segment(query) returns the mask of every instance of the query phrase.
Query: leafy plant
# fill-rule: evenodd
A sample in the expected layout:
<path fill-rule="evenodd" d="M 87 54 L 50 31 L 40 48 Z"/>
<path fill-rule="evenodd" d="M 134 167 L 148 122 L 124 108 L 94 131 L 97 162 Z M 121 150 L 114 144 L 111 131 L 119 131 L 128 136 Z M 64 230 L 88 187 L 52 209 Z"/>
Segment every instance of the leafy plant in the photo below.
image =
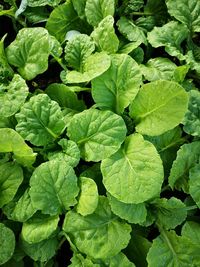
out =
<path fill-rule="evenodd" d="M 200 267 L 200 226 L 199 222 L 200 194 L 200 91 L 200 4 L 199 0 L 47 0 L 0 1 L 0 187 L 0 265 L 6 267 L 42 266 L 49 267 L 57 266 L 86 267 L 170 267 Z"/>

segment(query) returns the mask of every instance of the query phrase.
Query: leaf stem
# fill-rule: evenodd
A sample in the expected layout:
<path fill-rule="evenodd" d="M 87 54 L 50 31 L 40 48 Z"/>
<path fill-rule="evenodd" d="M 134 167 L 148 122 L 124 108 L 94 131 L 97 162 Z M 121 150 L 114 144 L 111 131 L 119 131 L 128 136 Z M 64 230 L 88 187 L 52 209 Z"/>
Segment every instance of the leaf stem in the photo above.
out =
<path fill-rule="evenodd" d="M 187 211 L 192 210 L 198 209 L 197 205 L 192 205 L 194 206 L 190 206 L 186 207 L 186 209 Z"/>
<path fill-rule="evenodd" d="M 131 12 L 130 15 L 137 16 L 152 16 L 155 14 L 151 12 Z"/>

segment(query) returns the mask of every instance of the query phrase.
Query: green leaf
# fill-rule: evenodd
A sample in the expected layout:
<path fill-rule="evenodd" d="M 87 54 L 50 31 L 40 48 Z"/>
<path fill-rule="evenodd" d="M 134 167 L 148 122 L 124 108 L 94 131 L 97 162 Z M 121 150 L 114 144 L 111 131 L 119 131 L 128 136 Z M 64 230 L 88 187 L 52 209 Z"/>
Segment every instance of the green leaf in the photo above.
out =
<path fill-rule="evenodd" d="M 106 266 L 113 267 L 117 267 L 121 266 L 126 267 L 135 267 L 135 264 L 129 261 L 129 259 L 121 252 L 115 256 L 104 261 L 106 265 Z"/>
<path fill-rule="evenodd" d="M 185 191 L 183 192 L 188 192 L 189 188 L 188 183 L 189 172 L 191 168 L 195 166 L 195 164 L 199 161 L 200 153 L 200 142 L 196 141 L 189 144 L 186 144 L 182 145 L 177 154 L 176 160 L 173 163 L 170 174 L 169 179 L 169 184 L 173 190 L 173 188 L 175 188 L 179 190 L 183 189 Z"/>
<path fill-rule="evenodd" d="M 49 238 L 56 230 L 58 226 L 59 216 L 51 216 L 53 217 L 47 216 L 38 216 L 36 215 L 27 221 L 23 223 L 22 227 L 22 231 L 21 233 L 23 240 L 31 244 L 34 243 L 38 243 L 44 240 Z"/>
<path fill-rule="evenodd" d="M 103 73 L 109 68 L 111 63 L 111 59 L 109 55 L 108 55 L 104 52 L 99 52 L 101 53 L 97 53 L 93 54 L 86 59 L 84 64 L 82 68 L 82 72 L 75 71 L 73 70 L 66 73 L 65 83 L 79 83 L 88 82 L 95 78 L 99 76 Z"/>
<path fill-rule="evenodd" d="M 82 22 L 77 15 L 71 2 L 72 1 L 67 1 L 67 2 L 53 9 L 47 21 L 46 27 L 48 31 L 51 35 L 55 36 L 58 41 L 62 43 L 65 39 L 66 33 L 71 30 L 77 30 L 84 29 L 85 24 L 83 20 Z"/>
<path fill-rule="evenodd" d="M 52 6 L 56 6 L 62 1 L 60 0 L 28 0 L 28 6 L 33 7 L 48 5 Z"/>
<path fill-rule="evenodd" d="M 13 231 L 4 225 L 5 224 L 0 223 L 0 265 L 2 265 L 8 261 L 9 260 L 10 260 L 14 252 L 15 246 L 15 237 Z"/>
<path fill-rule="evenodd" d="M 190 68 L 188 65 L 181 65 L 183 66 L 178 66 L 174 71 L 174 80 L 179 83 L 183 83 L 185 79 L 186 75 L 188 72 Z"/>
<path fill-rule="evenodd" d="M 168 263 L 164 265 L 167 267 L 172 267 L 170 266 L 177 267 L 199 266 L 200 262 L 199 249 L 200 248 L 194 245 L 184 237 L 181 237 L 177 235 L 174 231 L 166 232 L 168 231 L 163 231 L 160 236 L 159 236 L 155 239 L 154 240 L 152 246 L 149 251 L 147 256 L 148 266 L 149 267 L 163 267 L 163 263 Z"/>
<path fill-rule="evenodd" d="M 157 152 L 155 147 L 149 142 L 144 140 L 140 134 L 134 134 L 127 137 L 122 147 L 114 154 L 109 158 L 102 160 L 101 166 L 101 170 L 103 175 L 103 182 L 108 192 L 118 200 L 125 203 L 136 204 L 141 203 L 155 197 L 159 195 L 161 190 L 161 186 L 163 181 L 163 168 L 161 160 Z"/>
<path fill-rule="evenodd" d="M 62 54 L 63 50 L 61 45 L 59 41 L 53 36 L 49 35 L 50 50 L 50 54 L 55 58 L 59 58 Z"/>
<path fill-rule="evenodd" d="M 161 27 L 155 27 L 152 31 L 148 33 L 148 40 L 152 46 L 156 48 L 164 46 L 166 51 L 169 55 L 177 57 L 180 60 L 184 60 L 185 58 L 181 47 L 181 43 L 187 38 L 188 34 L 188 30 L 186 26 L 175 21 L 170 21 L 170 22 Z"/>
<path fill-rule="evenodd" d="M 61 161 L 64 161 L 73 167 L 77 166 L 80 160 L 80 151 L 76 143 L 70 140 L 64 139 L 63 137 L 58 143 L 58 144 L 61 148 L 61 150 L 54 150 L 53 152 L 49 152 L 47 156 L 49 160 L 58 159 Z"/>
<path fill-rule="evenodd" d="M 52 160 L 48 162 L 42 163 L 40 166 L 36 168 L 31 177 L 30 182 L 30 195 L 33 206 L 42 211 L 43 214 L 57 215 L 63 212 L 61 211 L 68 210 L 71 205 L 72 206 L 76 204 L 76 196 L 78 195 L 79 189 L 77 185 L 77 178 L 72 167 L 65 162 L 58 159 L 56 160 Z"/>
<path fill-rule="evenodd" d="M 174 72 L 177 67 L 172 61 L 167 58 L 159 57 L 151 59 L 146 63 L 146 64 L 142 66 L 142 72 L 146 80 L 150 81 L 163 80 L 172 80 L 174 73 Z"/>
<path fill-rule="evenodd" d="M 108 157 L 117 151 L 124 140 L 126 135 L 126 127 L 124 122 L 122 118 L 115 114 L 110 111 L 102 111 L 94 109 L 90 109 L 82 112 L 78 114 L 74 115 L 73 119 L 68 127 L 68 134 L 69 138 L 77 143 L 81 152 L 81 156 L 84 160 L 89 161 L 94 161 L 96 162 Z"/>
<path fill-rule="evenodd" d="M 199 173 L 200 169 L 200 164 L 196 164 L 193 168 L 190 169 L 189 174 L 189 192 L 191 196 L 194 200 L 200 209 L 200 206 L 200 177 Z"/>
<path fill-rule="evenodd" d="M 187 210 L 185 204 L 180 200 L 174 197 L 172 197 L 169 199 L 163 198 L 155 200 L 153 203 L 154 207 L 155 205 L 156 213 L 155 211 L 156 215 L 158 224 L 163 226 L 166 229 L 173 229 L 177 226 L 179 225 L 186 219 L 187 215 Z"/>
<path fill-rule="evenodd" d="M 174 17 L 182 23 L 186 25 L 190 31 L 196 32 L 200 32 L 200 4 L 199 0 L 169 0 L 166 2 L 169 14 Z"/>
<path fill-rule="evenodd" d="M 36 155 L 29 146 L 25 143 L 23 139 L 17 132 L 12 129 L 8 128 L 3 128 L 1 129 L 0 130 L 0 137 L 1 135 L 0 142 L 0 152 L 3 153 L 12 152 L 14 153 L 14 157 L 18 163 L 23 165 L 24 166 L 30 166 L 34 163 L 36 156 Z"/>
<path fill-rule="evenodd" d="M 50 98 L 58 103 L 61 108 L 69 108 L 74 110 L 81 111 L 85 109 L 86 107 L 83 101 L 84 100 L 79 100 L 76 93 L 71 90 L 71 87 L 69 87 L 63 84 L 59 83 L 53 83 L 49 85 L 45 91 L 45 92 Z"/>
<path fill-rule="evenodd" d="M 94 212 L 97 207 L 98 203 L 98 189 L 96 184 L 95 181 L 89 178 L 85 177 L 80 177 L 81 186 L 81 190 L 79 196 L 78 203 L 76 209 L 76 211 L 80 214 L 84 216 L 88 215 Z"/>
<path fill-rule="evenodd" d="M 66 215 L 63 227 L 63 230 L 71 236 L 72 236 L 75 244 L 79 251 L 95 259 L 105 259 L 114 256 L 119 253 L 122 249 L 126 247 L 128 243 L 130 238 L 131 226 L 119 220 L 111 211 L 109 206 L 108 201 L 105 197 L 100 197 L 98 206 L 94 213 L 90 215 L 86 216 L 82 216 L 77 213 L 73 211 L 69 211 Z"/>
<path fill-rule="evenodd" d="M 49 37 L 48 33 L 46 29 L 39 27 L 34 28 L 25 28 L 20 30 L 17 35 L 16 39 L 8 46 L 6 50 L 6 54 L 9 64 L 15 66 L 22 77 L 27 80 L 31 80 L 37 76 L 37 75 L 42 73 L 47 70 L 48 66 L 48 59 L 50 52 L 49 41 Z"/>
<path fill-rule="evenodd" d="M 56 238 L 52 238 L 45 240 L 42 241 L 38 243 L 30 244 L 21 238 L 20 243 L 20 245 L 23 250 L 29 257 L 35 261 L 46 262 L 52 258 L 56 253 L 59 243 L 57 239 Z"/>
<path fill-rule="evenodd" d="M 98 107 L 102 109 L 109 109 L 114 112 L 119 113 L 117 114 L 123 113 L 124 110 L 130 103 L 135 97 L 139 90 L 139 88 L 142 82 L 142 76 L 138 64 L 130 56 L 123 54 L 115 54 L 117 55 L 112 55 L 112 59 L 110 68 L 100 76 L 96 78 L 92 81 L 92 96 Z"/>
<path fill-rule="evenodd" d="M 73 3 L 74 8 L 76 11 L 78 15 L 81 19 L 84 18 L 85 18 L 85 9 L 86 1 L 88 0 L 72 0 L 72 5 Z"/>
<path fill-rule="evenodd" d="M 87 0 L 86 2 L 85 11 L 86 17 L 89 24 L 95 27 L 99 24 L 99 22 L 109 15 L 113 16 L 114 15 L 115 7 L 115 0 Z"/>
<path fill-rule="evenodd" d="M 27 102 L 23 105 L 20 111 L 16 116 L 18 123 L 16 127 L 17 132 L 26 140 L 30 141 L 33 144 L 37 146 L 43 146 L 53 141 L 58 138 L 63 131 L 65 127 L 64 118 L 61 110 L 59 106 L 56 102 L 51 100 L 46 94 L 41 94 L 34 96 Z"/>
<path fill-rule="evenodd" d="M 16 205 L 15 205 L 11 215 L 11 219 L 15 221 L 24 222 L 31 218 L 33 215 L 37 210 L 37 209 L 33 207 L 29 193 L 29 192 L 27 189 L 24 193 L 16 203 Z"/>
<path fill-rule="evenodd" d="M 100 51 L 104 51 L 108 53 L 108 54 L 112 54 L 117 52 L 119 45 L 119 41 L 114 29 L 114 18 L 110 15 L 106 17 L 98 24 L 98 25 L 91 34 L 91 36 L 95 42 L 96 45 Z"/>
<path fill-rule="evenodd" d="M 200 66 L 198 58 L 197 60 L 196 58 L 193 51 L 189 50 L 185 56 L 185 59 L 188 66 L 189 64 L 190 69 L 195 70 L 199 75 L 200 73 Z"/>
<path fill-rule="evenodd" d="M 1 116 L 8 117 L 14 115 L 20 108 L 23 105 L 28 94 L 28 88 L 25 81 L 21 77 L 20 75 L 16 74 L 15 74 L 12 80 L 9 84 L 10 85 L 3 85 L 3 91 L 0 91 L 0 112 Z"/>
<path fill-rule="evenodd" d="M 182 228 L 182 236 L 186 237 L 187 238 L 194 244 L 200 247 L 200 224 L 196 222 L 191 221 L 187 221 Z"/>
<path fill-rule="evenodd" d="M 74 256 L 70 259 L 71 263 L 71 264 L 67 266 L 72 267 L 80 267 L 84 266 L 91 267 L 100 267 L 100 265 L 98 264 L 94 264 L 90 259 L 86 258 L 85 258 L 80 254 L 77 253 L 72 255 Z"/>
<path fill-rule="evenodd" d="M 95 45 L 94 43 L 88 35 L 84 34 L 80 34 L 78 35 L 77 35 L 67 42 L 65 49 L 65 59 L 70 67 L 72 67 L 76 70 L 82 72 L 83 70 L 86 59 L 93 53 L 95 49 Z"/>
<path fill-rule="evenodd" d="M 200 93 L 199 91 L 191 90 L 189 93 L 189 101 L 188 110 L 185 115 L 183 122 L 184 127 L 183 128 L 184 131 L 189 134 L 195 136 L 200 136 L 200 109 L 199 105 L 200 101 Z"/>
<path fill-rule="evenodd" d="M 162 81 L 157 81 L 146 84 L 143 86 L 133 101 L 130 106 L 130 116 L 135 120 L 136 124 L 136 129 L 139 133 L 154 136 L 162 134 L 178 125 L 182 120 L 187 109 L 188 103 L 188 95 L 183 88 L 177 83 L 170 81 L 160 80 Z"/>
<path fill-rule="evenodd" d="M 130 204 L 124 203 L 113 197 L 112 195 L 108 194 L 108 197 L 112 212 L 121 218 L 126 220 L 130 223 L 137 224 L 143 223 L 146 220 L 147 212 L 146 208 L 145 203 L 134 204 Z"/>
<path fill-rule="evenodd" d="M 6 204 L 10 202 L 14 197 L 19 187 L 23 180 L 23 171 L 21 167 L 18 164 L 14 163 L 8 162 L 1 165 L 0 166 L 0 208 L 1 208 Z"/>
<path fill-rule="evenodd" d="M 134 24 L 133 21 L 129 20 L 125 17 L 121 17 L 119 21 L 117 23 L 118 28 L 122 35 L 128 39 L 130 41 L 136 44 L 134 48 L 140 47 L 138 46 L 143 43 L 146 44 L 147 44 L 146 36 L 145 35 L 143 30 L 139 27 Z"/>

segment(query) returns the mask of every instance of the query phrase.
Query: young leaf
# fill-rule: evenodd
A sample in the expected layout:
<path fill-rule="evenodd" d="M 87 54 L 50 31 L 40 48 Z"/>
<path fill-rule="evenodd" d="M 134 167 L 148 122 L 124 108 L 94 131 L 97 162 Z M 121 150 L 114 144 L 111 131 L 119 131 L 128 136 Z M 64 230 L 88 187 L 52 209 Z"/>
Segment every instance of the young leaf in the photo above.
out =
<path fill-rule="evenodd" d="M 0 223 L 0 265 L 2 265 L 8 261 L 9 260 L 10 260 L 14 252 L 15 246 L 15 236 L 12 230 L 7 227 L 2 223 Z"/>
<path fill-rule="evenodd" d="M 0 139 L 0 153 L 2 153 L 13 152 L 14 156 L 14 157 L 18 163 L 23 165 L 24 166 L 30 166 L 34 163 L 36 156 L 36 155 L 29 146 L 25 143 L 23 139 L 17 132 L 12 129 L 8 128 L 3 128 L 1 129 L 0 130 L 0 134 L 1 138 Z"/>
<path fill-rule="evenodd" d="M 16 127 L 17 132 L 26 140 L 30 141 L 33 144 L 37 146 L 43 146 L 53 141 L 58 138 L 63 131 L 65 127 L 64 118 L 61 110 L 59 106 L 56 102 L 51 100 L 46 94 L 41 94 L 34 96 L 27 102 L 23 105 L 20 111 L 16 116 L 18 123 Z"/>
<path fill-rule="evenodd" d="M 8 46 L 6 50 L 6 54 L 9 64 L 15 66 L 20 74 L 24 79 L 31 80 L 37 76 L 37 75 L 42 73 L 47 70 L 48 66 L 48 59 L 50 52 L 49 41 L 49 37 L 48 33 L 46 29 L 39 27 L 34 28 L 25 28 L 20 30 L 17 35 L 16 39 Z"/>
<path fill-rule="evenodd" d="M 141 203 L 155 197 L 159 195 L 161 190 L 161 186 L 163 181 L 163 168 L 161 160 L 157 152 L 155 147 L 149 142 L 144 140 L 140 134 L 134 134 L 127 137 L 124 143 L 120 149 L 114 154 L 108 158 L 103 160 L 101 164 L 101 169 L 103 176 L 103 182 L 108 192 L 118 200 L 125 203 L 136 204 Z"/>
<path fill-rule="evenodd" d="M 36 168 L 31 177 L 30 182 L 30 195 L 33 206 L 42 211 L 43 214 L 57 215 L 63 212 L 61 211 L 68 210 L 71 205 L 72 206 L 76 204 L 76 196 L 78 195 L 79 189 L 77 185 L 77 178 L 71 166 L 64 161 L 56 160 L 52 160 L 42 164 Z"/>
<path fill-rule="evenodd" d="M 73 211 L 69 211 L 66 215 L 63 227 L 63 230 L 71 236 L 72 236 L 75 244 L 79 251 L 95 259 L 105 259 L 114 256 L 127 246 L 130 238 L 131 226 L 119 220 L 111 211 L 108 201 L 105 197 L 100 197 L 98 206 L 94 213 L 90 215 L 86 216 L 82 216 L 77 213 Z"/>
<path fill-rule="evenodd" d="M 14 197 L 19 187 L 23 180 L 23 171 L 21 167 L 17 164 L 16 163 L 6 162 L 8 163 L 1 164 L 0 167 L 0 208 L 1 208 L 6 204 L 10 202 Z"/>
<path fill-rule="evenodd" d="M 139 90 L 139 88 L 142 82 L 142 76 L 137 63 L 130 56 L 123 54 L 119 55 L 115 54 L 117 55 L 112 55 L 111 59 L 112 59 L 110 68 L 105 72 L 101 75 L 96 78 L 92 81 L 92 96 L 98 107 L 102 109 L 108 109 L 119 114 L 123 113 L 124 110 L 130 103 L 135 97 Z"/>
<path fill-rule="evenodd" d="M 157 81 L 146 84 L 143 86 L 133 101 L 130 106 L 130 115 L 135 121 L 136 125 L 136 129 L 139 133 L 148 135 L 153 136 L 160 135 L 178 125 L 182 120 L 187 109 L 188 103 L 188 95 L 183 88 L 177 83 L 170 81 L 160 80 L 162 81 Z"/>
<path fill-rule="evenodd" d="M 98 195 L 98 191 L 97 186 L 94 180 L 86 177 L 80 177 L 81 187 L 80 193 L 76 210 L 78 213 L 84 216 L 88 215 L 94 212 L 97 207 L 98 203 L 98 199 L 99 199 Z"/>
<path fill-rule="evenodd" d="M 125 138 L 126 132 L 126 127 L 124 122 L 122 118 L 115 114 L 110 111 L 101 111 L 94 109 L 90 109 L 82 112 L 74 116 L 68 127 L 68 131 L 67 131 L 69 138 L 77 143 L 79 148 L 81 152 L 81 156 L 84 160 L 89 161 L 94 161 L 96 162 L 109 156 L 117 151 Z"/>
<path fill-rule="evenodd" d="M 199 176 L 200 170 L 200 164 L 196 164 L 193 168 L 190 169 L 189 174 L 189 192 L 191 196 L 194 200 L 200 209 L 200 174 Z"/>
<path fill-rule="evenodd" d="M 115 5 L 115 0 L 88 0 L 86 1 L 85 12 L 88 23 L 95 27 L 99 24 L 99 22 L 107 16 L 109 15 L 113 16 L 114 15 Z"/>
<path fill-rule="evenodd" d="M 0 93 L 0 112 L 1 116 L 8 117 L 14 115 L 20 108 L 24 103 L 28 94 L 28 88 L 25 81 L 21 77 L 20 75 L 16 74 L 15 74 L 12 80 L 9 84 L 10 85 L 2 85 L 3 89 L 3 92 Z"/>
<path fill-rule="evenodd" d="M 91 36 L 95 42 L 97 46 L 100 51 L 104 51 L 108 53 L 108 54 L 112 54 L 117 52 L 119 45 L 119 41 L 116 34 L 113 26 L 114 22 L 114 18 L 113 17 L 109 15 L 110 16 L 105 17 L 98 25 L 91 34 Z"/>
<path fill-rule="evenodd" d="M 33 7 L 48 5 L 52 6 L 56 6 L 62 1 L 60 0 L 28 0 L 28 6 Z"/>

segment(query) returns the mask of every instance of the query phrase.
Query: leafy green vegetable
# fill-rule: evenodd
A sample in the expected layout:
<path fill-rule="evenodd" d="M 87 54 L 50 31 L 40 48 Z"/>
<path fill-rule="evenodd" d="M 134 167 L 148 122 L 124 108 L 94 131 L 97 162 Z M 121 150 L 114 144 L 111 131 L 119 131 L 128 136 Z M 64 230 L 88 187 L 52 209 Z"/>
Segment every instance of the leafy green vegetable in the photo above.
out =
<path fill-rule="evenodd" d="M 2 223 L 0 223 L 0 265 L 2 265 L 8 261 L 12 256 L 14 252 L 15 246 L 15 236 L 12 230 L 7 227 Z"/>

